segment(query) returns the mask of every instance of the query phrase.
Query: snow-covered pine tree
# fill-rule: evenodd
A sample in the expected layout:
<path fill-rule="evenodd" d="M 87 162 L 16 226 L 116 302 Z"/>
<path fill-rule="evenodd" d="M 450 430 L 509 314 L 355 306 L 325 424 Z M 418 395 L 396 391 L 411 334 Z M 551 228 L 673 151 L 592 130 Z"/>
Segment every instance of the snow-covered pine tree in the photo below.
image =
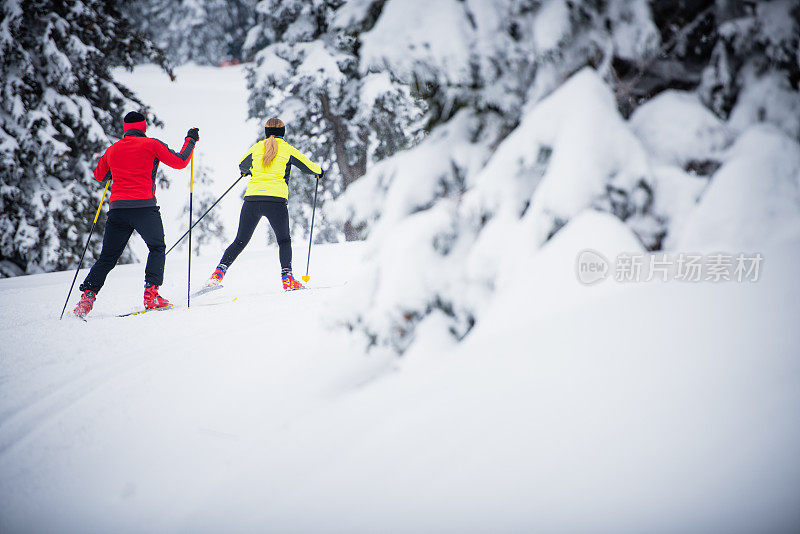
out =
<path fill-rule="evenodd" d="M 248 31 L 255 23 L 255 7 L 257 0 L 132 0 L 121 3 L 121 8 L 139 31 L 150 38 L 168 53 L 169 57 L 178 65 L 191 61 L 206 65 L 219 65 L 229 62 L 238 62 L 242 60 L 242 48 Z"/>
<path fill-rule="evenodd" d="M 196 256 L 201 255 L 203 247 L 212 243 L 218 251 L 224 244 L 224 225 L 219 216 L 218 212 L 211 210 L 194 228 L 192 232 L 192 245 Z M 208 187 L 213 181 L 200 156 L 197 156 L 194 163 L 193 208 L 193 224 L 209 209 L 216 199 L 215 195 Z M 183 215 L 178 222 L 183 228 L 180 235 L 188 229 L 188 218 L 189 206 L 188 199 L 182 210 Z M 177 248 L 184 249 L 188 244 L 186 237 Z"/>
<path fill-rule="evenodd" d="M 745 104 L 748 109 L 740 111 L 737 121 L 760 121 L 751 114 L 770 115 L 770 121 L 784 123 L 784 129 L 796 136 L 800 133 L 800 120 L 793 120 L 799 113 L 776 112 L 778 108 L 797 111 L 800 100 L 797 91 L 800 80 L 800 5 L 790 0 L 750 1 L 712 0 L 663 0 L 650 3 L 653 20 L 662 38 L 658 53 L 643 57 L 629 57 L 616 53 L 612 62 L 614 83 L 621 111 L 626 117 L 641 103 L 667 89 L 698 89 L 705 104 L 721 118 L 728 118 L 737 102 Z"/>
<path fill-rule="evenodd" d="M 418 0 L 399 1 L 389 0 L 384 6 L 375 27 L 360 36 L 361 68 L 376 73 L 387 72 L 412 88 L 413 95 L 423 99 L 427 107 L 426 124 L 429 131 L 448 125 L 438 135 L 451 136 L 453 128 L 464 128 L 470 149 L 466 158 L 455 142 L 439 157 L 448 164 L 425 169 L 434 175 L 436 197 L 460 196 L 468 185 L 469 177 L 476 173 L 494 148 L 519 125 L 526 109 L 549 94 L 571 75 L 587 65 L 609 82 L 615 79 L 615 58 L 624 57 L 639 65 L 654 56 L 660 43 L 646 0 L 604 2 L 552 0 L 537 2 L 510 0 L 491 2 L 446 0 L 434 3 Z M 376 170 L 370 195 L 375 200 L 364 206 L 338 206 L 365 225 L 378 218 L 381 199 L 395 183 L 396 165 L 388 164 Z M 647 201 L 642 196 L 616 191 L 606 204 L 621 212 L 633 212 Z M 423 205 L 435 200 L 423 195 L 416 195 Z M 548 155 L 546 150 L 536 157 L 546 163 Z M 435 145 L 437 135 L 427 140 Z"/>
<path fill-rule="evenodd" d="M 142 58 L 158 63 L 169 72 L 163 54 L 153 43 L 134 32 L 112 3 L 98 0 L 68 1 L 39 0 L 29 1 L 8 0 L 3 2 L 0 29 L 0 82 L 2 89 L 2 111 L 0 115 L 0 262 L 6 266 L 5 273 L 30 273 L 75 267 L 84 244 L 102 192 L 92 175 L 97 159 L 104 149 L 122 134 L 122 116 L 131 109 L 148 110 L 130 90 L 113 80 L 109 68 L 118 65 L 129 67 Z M 89 258 L 99 251 L 103 218 L 88 251 Z"/>
<path fill-rule="evenodd" d="M 774 0 L 767 2 L 738 2 L 718 0 L 714 3 L 712 13 L 714 26 L 713 47 L 698 90 L 705 103 L 722 118 L 730 117 L 732 125 L 740 130 L 753 123 L 769 122 L 780 126 L 784 132 L 800 140 L 800 3 L 790 0 Z"/>
<path fill-rule="evenodd" d="M 391 71 L 371 72 L 363 66 L 359 51 L 361 46 L 360 35 L 370 29 L 380 14 L 384 1 L 370 0 L 345 3 L 341 0 L 262 0 L 257 6 L 258 24 L 250 30 L 245 48 L 256 60 L 249 72 L 250 116 L 261 119 L 280 116 L 287 124 L 287 139 L 327 169 L 318 200 L 315 234 L 320 241 L 334 239 L 339 230 L 327 220 L 323 206 L 327 200 L 335 198 L 365 173 L 369 165 L 413 144 L 419 133 L 420 103 L 410 96 L 409 88 L 392 75 Z M 313 180 L 298 180 L 292 187 L 290 206 L 294 227 L 307 229 L 315 185 Z M 360 231 L 346 219 L 342 225 L 347 240 L 359 239 Z"/>
<path fill-rule="evenodd" d="M 535 272 L 535 253 L 581 214 L 600 212 L 622 241 L 655 251 L 688 219 L 719 167 L 730 176 L 739 165 L 764 166 L 744 150 L 769 137 L 769 158 L 776 161 L 767 180 L 749 174 L 736 178 L 758 197 L 748 210 L 733 208 L 725 217 L 752 212 L 767 221 L 748 235 L 764 236 L 779 218 L 771 213 L 774 191 L 798 189 L 790 182 L 797 145 L 779 135 L 749 132 L 729 151 L 736 134 L 756 122 L 770 122 L 794 137 L 798 122 L 798 31 L 796 2 L 668 1 L 482 0 L 387 0 L 371 30 L 359 35 L 361 70 L 391 73 L 427 102 L 429 135 L 417 145 L 375 164 L 332 208 L 370 229 L 359 283 L 340 308 L 343 323 L 372 343 L 403 352 L 415 341 L 418 330 L 448 332 L 458 340 L 476 323 L 500 287 L 523 296 L 515 302 L 523 308 L 538 295 L 524 293 L 513 276 L 518 264 Z M 741 200 L 727 188 L 694 219 L 692 230 L 718 227 L 720 203 Z M 789 217 L 798 210 L 786 202 L 775 212 Z M 731 153 L 740 158 L 733 166 L 724 164 Z M 703 107 L 701 96 L 720 116 Z M 518 277 L 532 274 L 517 269 Z"/>

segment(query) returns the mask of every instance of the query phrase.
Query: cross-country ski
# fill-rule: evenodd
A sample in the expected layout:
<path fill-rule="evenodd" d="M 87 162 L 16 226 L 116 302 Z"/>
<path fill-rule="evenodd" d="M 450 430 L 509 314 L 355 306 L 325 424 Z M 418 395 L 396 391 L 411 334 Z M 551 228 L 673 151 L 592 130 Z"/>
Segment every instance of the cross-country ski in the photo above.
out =
<path fill-rule="evenodd" d="M 117 317 L 126 317 L 142 315 L 147 313 L 154 312 L 174 310 L 185 310 L 189 307 L 172 305 L 167 307 L 143 309 L 117 315 Z M 195 307 L 200 306 L 213 306 L 235 302 L 238 300 L 238 297 L 232 297 L 234 298 L 221 300 L 214 302 L 205 301 L 193 304 Z"/>
<path fill-rule="evenodd" d="M 220 283 L 216 285 L 207 285 L 196 291 L 191 294 L 191 298 L 195 298 L 216 291 L 223 289 L 223 287 Z"/>
<path fill-rule="evenodd" d="M 151 312 L 166 311 L 172 310 L 176 308 L 172 305 L 158 308 L 147 308 L 117 315 L 117 317 L 126 317 L 140 315 Z M 84 317 L 83 320 L 87 320 Z"/>

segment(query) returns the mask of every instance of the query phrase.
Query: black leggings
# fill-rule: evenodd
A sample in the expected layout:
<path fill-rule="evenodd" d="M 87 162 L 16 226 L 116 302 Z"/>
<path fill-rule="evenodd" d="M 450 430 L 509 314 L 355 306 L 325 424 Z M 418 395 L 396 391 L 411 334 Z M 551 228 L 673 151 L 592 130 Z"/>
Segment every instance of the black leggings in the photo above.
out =
<path fill-rule="evenodd" d="M 124 250 L 134 229 L 139 233 L 149 248 L 149 252 L 145 269 L 145 285 L 153 285 L 160 286 L 163 282 L 165 259 L 165 248 L 164 232 L 159 207 L 148 207 L 111 209 L 108 214 L 101 253 L 83 283 L 80 287 L 81 291 L 88 289 L 97 293 L 102 288 L 109 272 L 113 269 Z"/>
<path fill-rule="evenodd" d="M 229 267 L 235 260 L 249 242 L 261 217 L 266 216 L 275 234 L 279 249 L 279 256 L 282 269 L 291 269 L 292 252 L 289 228 L 288 208 L 286 202 L 261 200 L 245 200 L 241 210 L 238 231 L 235 239 L 226 250 L 219 262 Z"/>

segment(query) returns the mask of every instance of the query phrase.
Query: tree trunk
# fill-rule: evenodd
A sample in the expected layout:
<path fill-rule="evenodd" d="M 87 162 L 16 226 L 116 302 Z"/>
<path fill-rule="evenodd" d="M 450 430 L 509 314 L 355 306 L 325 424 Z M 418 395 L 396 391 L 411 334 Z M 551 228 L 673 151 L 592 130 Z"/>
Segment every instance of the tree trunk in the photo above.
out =
<path fill-rule="evenodd" d="M 352 221 L 347 220 L 344 225 L 344 230 L 346 241 L 355 241 L 360 240 L 360 232 L 352 225 Z"/>
<path fill-rule="evenodd" d="M 342 191 L 346 190 L 352 183 L 365 174 L 366 170 L 367 151 L 366 149 L 368 137 L 366 133 L 359 134 L 360 143 L 358 156 L 353 164 L 351 164 L 347 149 L 348 129 L 343 119 L 332 112 L 327 94 L 321 94 L 320 99 L 323 116 L 331 126 L 332 139 L 337 166 L 342 177 Z M 344 226 L 345 237 L 347 241 L 359 240 L 359 232 L 348 219 Z"/>

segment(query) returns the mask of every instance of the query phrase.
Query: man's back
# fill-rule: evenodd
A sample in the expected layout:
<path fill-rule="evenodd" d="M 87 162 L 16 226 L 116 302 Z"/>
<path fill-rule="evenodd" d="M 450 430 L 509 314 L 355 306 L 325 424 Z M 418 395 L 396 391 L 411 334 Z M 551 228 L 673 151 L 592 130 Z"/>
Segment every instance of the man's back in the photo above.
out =
<path fill-rule="evenodd" d="M 108 148 L 102 157 L 95 172 L 95 178 L 102 181 L 110 176 L 113 180 L 109 202 L 111 208 L 122 208 L 155 206 L 156 174 L 161 161 L 171 167 L 181 169 L 187 167 L 195 141 L 187 136 L 180 153 L 176 153 L 160 140 L 148 137 L 141 131 L 133 129 L 127 131 L 124 137 Z"/>

